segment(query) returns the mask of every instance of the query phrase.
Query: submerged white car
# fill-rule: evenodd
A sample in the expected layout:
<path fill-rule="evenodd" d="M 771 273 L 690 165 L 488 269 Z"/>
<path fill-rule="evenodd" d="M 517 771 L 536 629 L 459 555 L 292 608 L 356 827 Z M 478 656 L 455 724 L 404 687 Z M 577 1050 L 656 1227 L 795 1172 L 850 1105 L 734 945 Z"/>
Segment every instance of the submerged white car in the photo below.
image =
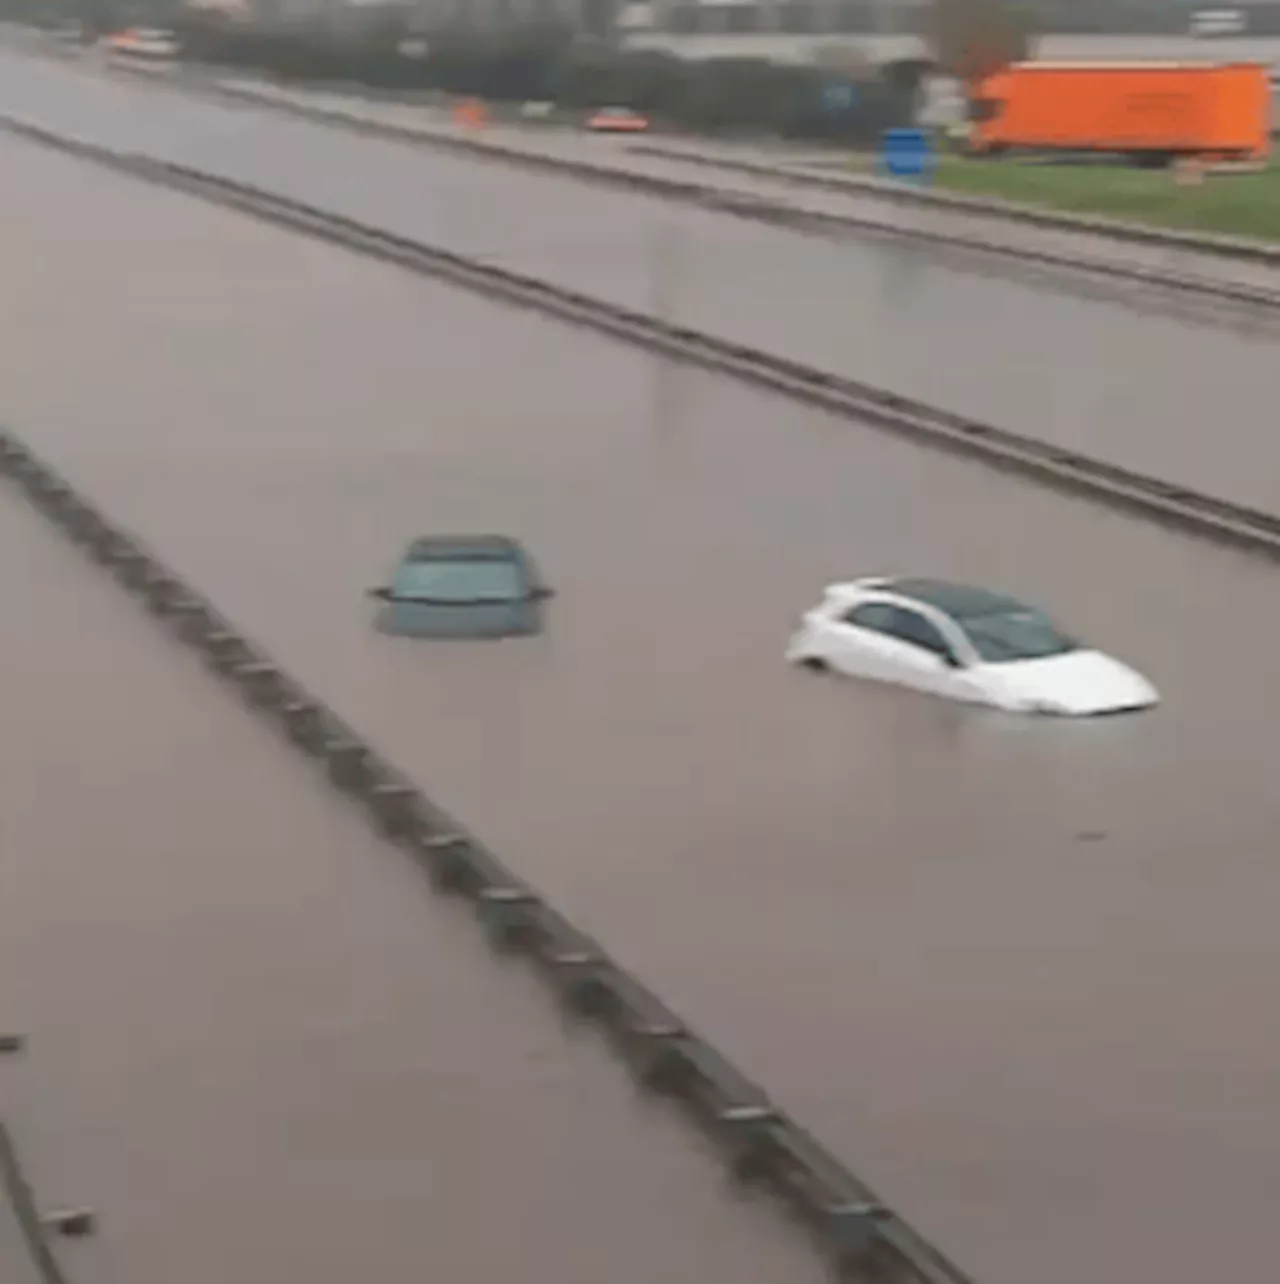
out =
<path fill-rule="evenodd" d="M 954 699 L 1012 711 L 1074 716 L 1109 714 L 1154 706 L 1159 693 L 1143 676 L 1114 658 L 1085 647 L 1060 633 L 1044 613 L 1006 596 L 982 589 L 930 579 L 877 577 L 830 585 L 818 607 L 806 612 L 787 649 L 787 659 L 792 663 L 902 685 Z"/>

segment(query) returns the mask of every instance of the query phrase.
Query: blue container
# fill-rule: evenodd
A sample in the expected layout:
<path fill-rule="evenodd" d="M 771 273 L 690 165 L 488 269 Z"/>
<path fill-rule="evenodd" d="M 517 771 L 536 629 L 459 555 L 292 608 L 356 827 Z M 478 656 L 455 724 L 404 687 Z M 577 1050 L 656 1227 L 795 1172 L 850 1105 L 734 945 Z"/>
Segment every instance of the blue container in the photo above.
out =
<path fill-rule="evenodd" d="M 936 159 L 929 133 L 920 129 L 897 128 L 884 131 L 882 135 L 879 167 L 882 173 L 895 178 L 907 178 L 926 181 L 931 177 L 936 165 Z"/>

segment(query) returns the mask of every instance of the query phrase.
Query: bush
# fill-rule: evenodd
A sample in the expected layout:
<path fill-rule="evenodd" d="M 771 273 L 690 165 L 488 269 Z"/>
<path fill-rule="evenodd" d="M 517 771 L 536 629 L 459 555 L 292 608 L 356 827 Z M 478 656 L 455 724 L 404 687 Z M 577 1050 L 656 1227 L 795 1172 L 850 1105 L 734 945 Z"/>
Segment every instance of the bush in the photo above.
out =
<path fill-rule="evenodd" d="M 402 53 L 407 31 L 390 18 L 355 33 L 239 31 L 224 21 L 192 16 L 180 30 L 185 56 L 195 60 L 252 69 L 277 77 L 308 81 L 343 81 L 399 90 L 432 89 L 499 102 L 549 101 L 565 108 L 585 111 L 605 105 L 633 107 L 668 125 L 701 132 L 751 132 L 855 143 L 869 142 L 885 128 L 911 123 L 915 87 L 898 76 L 883 78 L 870 69 L 857 74 L 822 67 L 781 64 L 760 59 L 726 58 L 694 63 L 665 53 L 620 51 L 601 42 L 573 40 L 565 30 L 551 26 L 529 27 L 492 35 L 446 29 L 427 36 L 426 57 Z M 832 95 L 832 86 L 849 85 L 852 93 Z"/>

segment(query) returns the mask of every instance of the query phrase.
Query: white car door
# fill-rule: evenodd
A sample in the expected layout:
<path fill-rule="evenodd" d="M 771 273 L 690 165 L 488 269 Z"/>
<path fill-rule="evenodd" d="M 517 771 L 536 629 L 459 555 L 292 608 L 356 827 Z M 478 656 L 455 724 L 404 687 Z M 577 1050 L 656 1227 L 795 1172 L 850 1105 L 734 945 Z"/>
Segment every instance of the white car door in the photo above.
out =
<path fill-rule="evenodd" d="M 892 626 L 893 634 L 903 642 L 909 668 L 906 683 L 919 689 L 953 698 L 971 699 L 973 684 L 969 673 L 962 663 L 953 641 L 946 636 L 938 624 L 923 612 L 899 606 L 895 610 Z"/>
<path fill-rule="evenodd" d="M 891 682 L 904 682 L 910 659 L 906 646 L 890 632 L 894 614 L 894 607 L 888 603 L 868 602 L 836 613 L 828 622 L 826 656 L 829 665 L 835 670 L 849 675 Z"/>
<path fill-rule="evenodd" d="M 830 658 L 831 666 L 842 672 L 907 686 L 915 689 L 962 698 L 963 671 L 950 660 L 951 649 L 936 626 L 920 613 L 887 602 L 866 602 L 852 609 L 839 619 Z"/>

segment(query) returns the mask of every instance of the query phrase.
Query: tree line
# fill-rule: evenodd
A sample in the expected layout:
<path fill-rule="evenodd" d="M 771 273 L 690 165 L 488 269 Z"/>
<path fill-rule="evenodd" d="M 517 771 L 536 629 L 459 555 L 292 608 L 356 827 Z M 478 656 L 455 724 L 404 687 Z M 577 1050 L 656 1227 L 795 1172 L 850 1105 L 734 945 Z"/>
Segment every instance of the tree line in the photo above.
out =
<path fill-rule="evenodd" d="M 791 137 L 868 143 L 884 129 L 908 123 L 913 117 L 920 67 L 876 69 L 861 65 L 799 65 L 737 57 L 692 61 L 659 51 L 631 51 L 603 41 L 575 39 L 561 29 L 525 26 L 492 33 L 448 29 L 415 36 L 393 17 L 347 32 L 247 30 L 205 15 L 188 15 L 178 27 L 186 56 L 205 62 L 249 69 L 283 79 L 356 83 L 387 91 L 437 91 L 500 103 L 547 102 L 568 110 L 589 110 L 607 105 L 629 107 L 673 127 L 701 132 L 771 133 Z"/>
<path fill-rule="evenodd" d="M 937 68 L 971 81 L 1029 53 L 1032 22 L 1018 0 L 932 0 L 928 56 L 875 66 L 852 45 L 833 43 L 804 65 L 742 56 L 690 61 L 666 52 L 630 50 L 611 40 L 587 37 L 552 23 L 516 25 L 490 31 L 464 27 L 417 31 L 406 8 L 331 10 L 340 20 L 276 27 L 239 23 L 214 10 L 183 7 L 180 0 L 0 0 L 0 15 L 78 18 L 95 32 L 132 23 L 160 23 L 177 31 L 185 58 L 303 82 L 344 82 L 389 91 L 432 91 L 480 98 L 494 103 L 547 102 L 570 111 L 625 105 L 665 125 L 694 132 L 768 134 L 861 146 L 875 141 L 884 130 L 912 123 L 923 77 Z"/>

